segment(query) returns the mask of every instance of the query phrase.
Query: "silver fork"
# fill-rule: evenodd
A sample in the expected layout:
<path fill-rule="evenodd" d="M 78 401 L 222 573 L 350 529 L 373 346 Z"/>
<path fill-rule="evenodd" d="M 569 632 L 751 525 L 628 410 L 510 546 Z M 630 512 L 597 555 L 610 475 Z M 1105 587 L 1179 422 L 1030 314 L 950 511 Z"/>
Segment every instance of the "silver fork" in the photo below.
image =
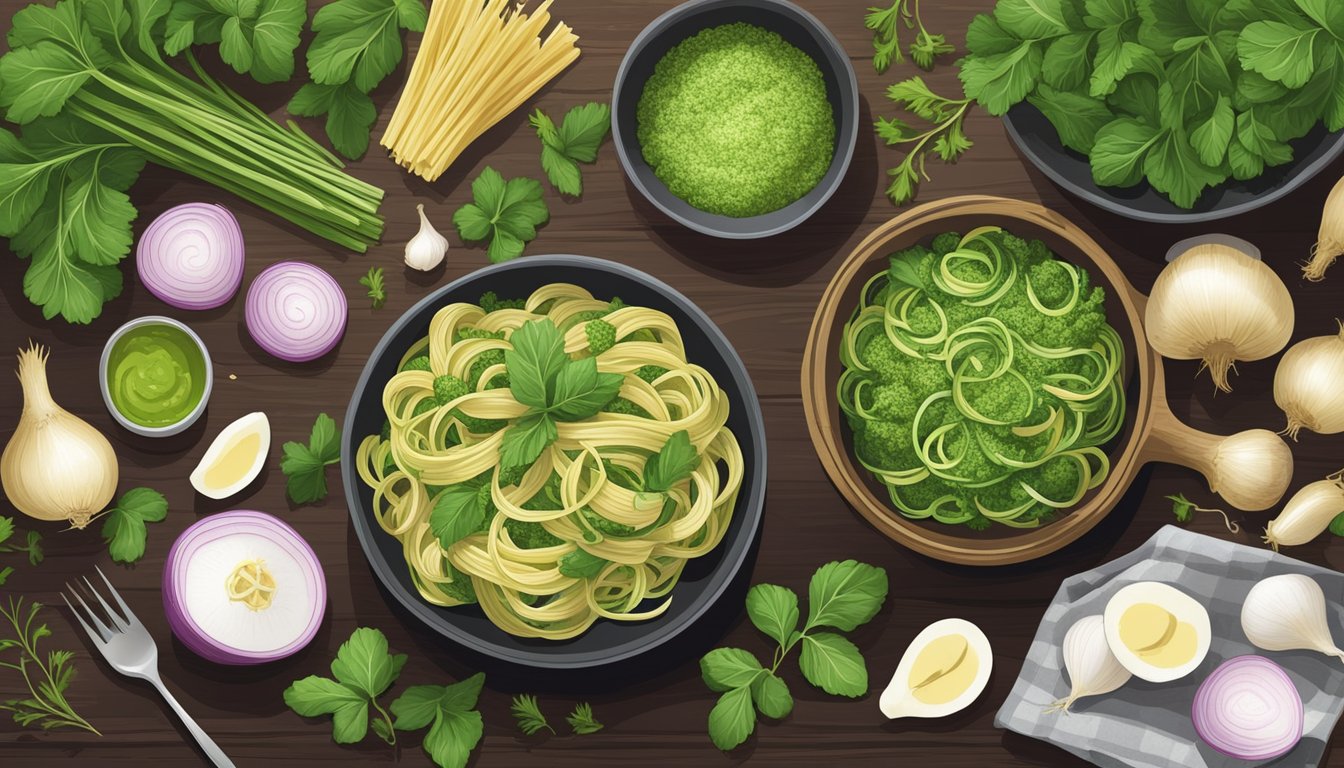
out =
<path fill-rule="evenodd" d="M 90 595 L 97 600 L 106 613 L 109 622 L 102 621 L 97 612 L 91 609 L 73 586 L 66 585 L 70 594 L 83 610 L 82 614 L 63 593 L 62 595 L 70 609 L 108 663 L 122 675 L 145 680 L 151 683 L 179 717 L 207 757 L 218 768 L 235 768 L 234 764 L 219 747 L 189 715 L 165 686 L 159 674 L 157 664 L 158 656 L 156 644 L 146 628 L 136 617 L 101 570 L 94 566 L 122 613 L 115 612 L 85 576 L 83 581 Z"/>

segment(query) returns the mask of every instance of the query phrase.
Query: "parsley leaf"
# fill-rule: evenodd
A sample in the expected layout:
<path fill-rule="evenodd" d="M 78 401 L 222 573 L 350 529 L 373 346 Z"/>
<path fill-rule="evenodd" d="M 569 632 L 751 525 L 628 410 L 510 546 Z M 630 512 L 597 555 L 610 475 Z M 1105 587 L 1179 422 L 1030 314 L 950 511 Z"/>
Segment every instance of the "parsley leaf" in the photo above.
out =
<path fill-rule="evenodd" d="M 517 722 L 519 729 L 529 736 L 533 735 L 543 729 L 555 732 L 540 709 L 535 696 L 527 694 L 519 694 L 512 699 L 511 711 Z"/>
<path fill-rule="evenodd" d="M 1178 522 L 1183 523 L 1189 522 L 1192 517 L 1196 505 L 1181 494 L 1165 496 L 1165 498 L 1173 502 L 1173 512 Z"/>
<path fill-rule="evenodd" d="M 645 491 L 666 492 L 679 483 L 688 478 L 701 461 L 700 455 L 692 443 L 686 430 L 680 430 L 671 435 L 659 452 L 650 457 L 645 463 L 644 472 Z"/>
<path fill-rule="evenodd" d="M 483 734 L 483 723 L 480 713 L 475 709 L 485 677 L 482 672 L 457 683 L 445 686 L 427 685 L 413 686 L 392 703 L 391 710 L 396 717 L 395 726 L 398 730 L 415 730 L 429 725 L 429 730 L 423 741 L 424 752 L 441 768 L 463 768 Z"/>
<path fill-rule="evenodd" d="M 166 19 L 164 50 L 171 55 L 176 55 L 194 44 L 218 44 L 220 58 L 240 74 L 250 74 L 258 83 L 273 83 L 289 80 L 294 70 L 294 52 L 300 41 L 300 33 L 307 16 L 307 4 L 302 0 L 175 0 Z"/>
<path fill-rule="evenodd" d="M 453 221 L 461 238 L 467 241 L 489 241 L 487 254 L 490 260 L 496 263 L 512 259 L 521 255 L 527 243 L 536 237 L 536 228 L 549 220 L 549 211 L 542 197 L 541 183 L 529 178 L 516 178 L 505 181 L 497 171 L 487 166 L 472 183 L 473 202 L 463 206 L 454 213 Z"/>
<path fill-rule="evenodd" d="M 284 443 L 281 469 L 287 478 L 287 492 L 291 500 L 299 504 L 322 500 L 327 494 L 326 467 L 340 460 L 339 438 L 335 421 L 325 413 L 320 413 L 315 422 L 307 445 L 292 441 Z"/>
<path fill-rule="evenodd" d="M 107 544 L 113 560 L 117 562 L 130 563 L 138 560 L 144 555 L 147 536 L 146 523 L 163 521 L 168 511 L 167 501 L 163 495 L 149 488 L 141 487 L 126 491 L 107 514 L 100 533 Z"/>
<path fill-rule="evenodd" d="M 595 719 L 592 710 L 591 705 L 586 702 L 579 702 L 566 718 L 575 734 L 584 735 L 595 733 L 603 729 L 604 725 Z"/>
<path fill-rule="evenodd" d="M 421 0 L 338 0 L 324 6 L 314 15 L 311 26 L 316 35 L 307 52 L 307 67 L 314 83 L 328 85 L 351 83 L 362 93 L 368 93 L 393 71 L 403 56 L 400 29 L 423 32 L 428 18 L 427 10 Z"/>
<path fill-rule="evenodd" d="M 405 654 L 390 654 L 386 637 L 379 630 L 361 627 L 355 630 L 349 639 L 341 645 L 331 665 L 333 679 L 317 676 L 310 676 L 294 682 L 284 692 L 284 701 L 296 713 L 306 717 L 314 717 L 326 714 L 333 714 L 333 740 L 337 743 L 356 743 L 365 738 L 369 725 L 369 706 L 373 707 L 384 723 L 373 730 L 389 744 L 395 744 L 391 718 L 376 700 L 397 678 L 407 659 Z"/>
<path fill-rule="evenodd" d="M 553 382 L 570 359 L 564 350 L 564 337 L 550 319 L 528 321 L 509 336 L 510 349 L 505 351 L 505 362 L 509 377 L 511 394 L 518 402 L 536 409 L 548 409 L 555 390 Z"/>
<path fill-rule="evenodd" d="M 361 277 L 358 282 L 367 289 L 367 295 L 372 300 L 374 309 L 380 308 L 386 300 L 387 296 L 384 284 L 384 270 L 380 267 L 371 267 L 365 276 Z"/>
<path fill-rule="evenodd" d="M 953 52 L 955 48 L 947 43 L 944 35 L 929 33 L 921 21 L 918 0 L 894 0 L 889 7 L 870 7 L 864 19 L 865 27 L 873 31 L 874 67 L 879 74 L 884 73 L 892 63 L 900 63 L 903 59 L 900 47 L 899 33 L 901 25 L 916 29 L 915 39 L 909 44 L 909 53 L 915 64 L 926 71 L 931 70 L 937 56 Z"/>
<path fill-rule="evenodd" d="M 971 103 L 970 98 L 958 100 L 947 99 L 932 92 L 922 78 L 914 77 L 890 86 L 886 94 L 890 100 L 932 125 L 922 132 L 900 119 L 879 118 L 874 125 L 878 136 L 888 146 L 905 148 L 906 154 L 899 166 L 888 171 L 890 180 L 886 193 L 895 205 L 902 205 L 914 199 L 922 178 L 928 178 L 925 168 L 928 154 L 932 153 L 947 163 L 955 163 L 973 143 L 964 132 L 964 119 Z"/>
<path fill-rule="evenodd" d="M 336 151 L 351 159 L 358 159 L 364 155 L 369 145 L 371 128 L 377 117 L 377 111 L 372 99 L 351 83 L 336 85 L 306 83 L 298 90 L 286 107 L 291 114 L 310 117 L 327 116 L 325 126 L 327 135 Z"/>
<path fill-rule="evenodd" d="M 582 194 L 581 174 L 578 163 L 595 163 L 598 150 L 610 130 L 610 106 L 602 103 L 590 103 L 569 109 L 558 129 L 546 114 L 539 109 L 528 119 L 542 142 L 542 166 L 552 184 L 563 194 L 574 196 Z"/>

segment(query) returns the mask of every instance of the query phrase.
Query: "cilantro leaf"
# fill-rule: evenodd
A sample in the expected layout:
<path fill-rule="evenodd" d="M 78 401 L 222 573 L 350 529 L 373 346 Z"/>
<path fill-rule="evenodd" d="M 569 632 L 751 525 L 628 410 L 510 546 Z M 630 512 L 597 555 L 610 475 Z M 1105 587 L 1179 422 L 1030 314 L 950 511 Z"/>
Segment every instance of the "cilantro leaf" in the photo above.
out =
<path fill-rule="evenodd" d="M 822 632 L 802 635 L 802 648 L 800 658 L 800 668 L 808 682 L 830 694 L 856 698 L 865 694 L 868 687 L 868 675 L 864 659 L 854 644 L 838 634 Z"/>
<path fill-rule="evenodd" d="M 1201 162 L 1209 166 L 1218 166 L 1226 156 L 1229 144 L 1232 138 L 1236 120 L 1229 97 L 1220 95 L 1213 111 L 1206 120 L 1202 121 L 1191 131 L 1190 140 L 1198 153 Z"/>
<path fill-rule="evenodd" d="M 326 467 L 340 461 L 340 446 L 335 421 L 325 413 L 320 413 L 315 422 L 307 445 L 292 441 L 284 443 L 281 469 L 287 478 L 287 492 L 291 500 L 299 504 L 322 500 L 327 494 Z"/>
<path fill-rule="evenodd" d="M 192 45 L 218 44 L 221 59 L 240 74 L 249 74 L 259 83 L 285 82 L 292 76 L 294 68 L 294 52 L 299 45 L 301 29 L 307 18 L 307 4 L 301 0 L 174 0 L 168 14 L 165 29 L 164 51 L 174 56 Z"/>
<path fill-rule="evenodd" d="M 483 528 L 494 508 L 490 498 L 490 486 L 486 484 L 476 489 L 466 485 L 458 485 L 443 491 L 435 501 L 429 520 L 430 527 L 442 547 L 446 549 Z"/>
<path fill-rule="evenodd" d="M 718 749 L 726 751 L 733 749 L 745 741 L 755 729 L 755 714 L 752 708 L 751 690 L 747 685 L 728 691 L 722 695 L 709 714 L 708 727 L 710 738 Z"/>
<path fill-rule="evenodd" d="M 1226 173 L 1206 166 L 1202 163 L 1183 128 L 1167 130 L 1160 134 L 1144 159 L 1143 172 L 1154 189 L 1164 193 L 1179 207 L 1188 208 L 1192 206 L 1206 187 L 1213 186 L 1225 180 Z"/>
<path fill-rule="evenodd" d="M 1009 51 L 982 57 L 969 57 L 963 60 L 958 74 L 963 84 L 966 95 L 975 100 L 992 115 L 1001 116 L 1013 105 L 1023 100 L 1036 86 L 1041 74 L 1043 62 L 1043 53 L 1036 41 L 1026 41 Z"/>
<path fill-rule="evenodd" d="M 1098 132 L 1115 118 L 1106 102 L 1078 91 L 1059 90 L 1042 83 L 1028 98 L 1029 102 L 1043 113 L 1055 129 L 1062 144 L 1067 147 L 1086 154 L 1091 152 Z"/>
<path fill-rule="evenodd" d="M 166 517 L 168 509 L 167 501 L 163 495 L 149 488 L 139 487 L 126 492 L 106 515 L 101 534 L 108 546 L 113 560 L 117 562 L 130 563 L 139 560 L 144 554 L 147 535 L 146 523 L 162 521 Z"/>
<path fill-rule="evenodd" d="M 692 443 L 686 430 L 680 430 L 671 435 L 660 450 L 646 461 L 644 469 L 644 477 L 645 491 L 665 492 L 689 477 L 701 461 L 701 456 Z"/>
<path fill-rule="evenodd" d="M 1173 512 L 1178 522 L 1183 523 L 1189 522 L 1193 514 L 1195 507 L 1194 503 L 1185 498 L 1183 494 L 1177 494 L 1164 497 L 1173 502 Z"/>
<path fill-rule="evenodd" d="M 527 243 L 536 237 L 536 228 L 549 220 L 549 211 L 542 197 L 542 187 L 538 181 L 528 178 L 516 178 L 505 181 L 497 171 L 487 166 L 472 184 L 473 202 L 463 206 L 454 213 L 453 221 L 461 238 L 467 241 L 489 241 L 487 256 L 495 263 L 512 259 L 521 255 Z"/>
<path fill-rule="evenodd" d="M 1291 89 L 1302 88 L 1315 72 L 1315 59 L 1313 55 L 1313 45 L 1323 30 L 1316 26 L 1291 24 L 1277 21 L 1257 21 L 1246 26 L 1237 38 L 1237 51 L 1241 65 Z"/>
<path fill-rule="evenodd" d="M 367 295 L 372 300 L 374 309 L 380 308 L 386 300 L 387 296 L 384 284 L 384 270 L 380 267 L 371 267 L 365 276 L 361 277 L 358 282 L 367 289 Z"/>
<path fill-rule="evenodd" d="M 1132 118 L 1121 117 L 1109 123 L 1098 132 L 1090 158 L 1093 180 L 1103 186 L 1134 186 L 1143 176 L 1145 158 L 1162 134 L 1158 128 Z"/>
<path fill-rule="evenodd" d="M 751 622 L 761 631 L 779 643 L 781 647 L 787 644 L 789 636 L 796 629 L 800 615 L 797 594 L 791 590 L 781 586 L 770 584 L 757 584 L 750 589 L 746 598 L 746 609 Z"/>
<path fill-rule="evenodd" d="M 828 626 L 850 631 L 872 619 L 881 607 L 888 593 L 888 580 L 884 569 L 851 560 L 828 563 L 816 571 L 809 584 L 809 612 L 806 625 L 809 629 L 818 626 Z"/>
<path fill-rule="evenodd" d="M 505 469 L 530 466 L 558 436 L 555 422 L 548 413 L 532 413 L 521 418 L 505 431 L 500 448 L 500 466 Z"/>
<path fill-rule="evenodd" d="M 410 687 L 391 704 L 390 708 L 396 719 L 394 725 L 397 730 L 415 730 L 429 726 L 423 745 L 424 752 L 441 768 L 463 768 L 483 734 L 483 723 L 480 713 L 474 709 L 484 682 L 484 673 L 477 673 L 471 677 L 449 686 L 423 685 Z"/>
<path fill-rule="evenodd" d="M 964 132 L 964 120 L 971 102 L 970 98 L 957 100 L 949 99 L 934 94 L 920 77 L 914 77 L 888 87 L 887 95 L 890 100 L 933 124 L 928 130 L 920 132 L 902 120 L 879 118 L 874 125 L 877 135 L 889 146 L 908 146 L 909 150 L 898 166 L 888 171 L 890 181 L 886 194 L 894 204 L 900 205 L 912 201 L 917 191 L 921 178 L 927 178 L 925 167 L 927 156 L 931 150 L 947 163 L 955 162 L 973 144 Z"/>
<path fill-rule="evenodd" d="M 334 149 L 348 159 L 358 159 L 366 153 L 370 139 L 370 130 L 377 117 L 377 111 L 372 99 L 351 83 L 336 85 L 309 83 L 302 86 L 291 99 L 287 106 L 288 111 L 295 115 L 311 117 L 326 115 L 325 130 Z"/>
<path fill-rule="evenodd" d="M 400 29 L 424 32 L 428 14 L 422 0 L 337 0 L 319 9 L 311 23 L 315 36 L 307 52 L 307 67 L 314 83 L 322 85 L 342 85 L 350 82 L 360 93 L 368 93 L 391 73 L 403 56 Z"/>

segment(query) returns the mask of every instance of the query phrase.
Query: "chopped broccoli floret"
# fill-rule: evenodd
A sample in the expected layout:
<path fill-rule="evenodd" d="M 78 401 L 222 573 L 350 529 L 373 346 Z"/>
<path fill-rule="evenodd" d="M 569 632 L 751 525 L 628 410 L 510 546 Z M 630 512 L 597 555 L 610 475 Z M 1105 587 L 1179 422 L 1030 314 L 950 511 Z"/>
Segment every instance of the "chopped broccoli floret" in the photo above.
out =
<path fill-rule="evenodd" d="M 651 418 L 651 414 L 645 409 L 631 401 L 622 397 L 617 397 L 603 407 L 602 412 L 626 415 L 637 416 L 643 418 Z"/>
<path fill-rule="evenodd" d="M 480 296 L 479 306 L 487 313 L 503 309 L 524 309 L 526 304 L 525 300 L 521 299 L 513 299 L 505 300 L 499 299 L 495 292 L 489 291 Z"/>
<path fill-rule="evenodd" d="M 635 529 L 631 526 L 611 521 L 587 507 L 583 507 L 581 511 L 584 517 L 593 528 L 607 536 L 622 537 L 628 537 L 634 533 Z"/>
<path fill-rule="evenodd" d="M 636 376 L 646 382 L 651 384 L 660 377 L 668 372 L 668 369 L 654 365 L 645 365 L 636 370 Z"/>
<path fill-rule="evenodd" d="M 430 371 L 430 358 L 426 353 L 412 358 L 408 360 L 401 366 L 400 371 Z"/>
<path fill-rule="evenodd" d="M 511 518 L 505 521 L 504 526 L 513 542 L 521 548 L 532 549 L 557 546 L 564 542 L 549 532 L 539 523 L 520 521 Z"/>
<path fill-rule="evenodd" d="M 433 386 L 437 405 L 443 406 L 467 394 L 471 391 L 466 383 L 454 376 L 446 374 L 435 378 Z M 459 409 L 454 409 L 451 414 L 469 431 L 476 434 L 489 434 L 505 427 L 507 422 L 500 420 L 489 420 L 468 416 Z"/>
<path fill-rule="evenodd" d="M 615 326 L 601 319 L 596 319 L 588 322 L 584 328 L 591 354 L 597 356 L 607 352 L 616 342 L 616 331 Z"/>
<path fill-rule="evenodd" d="M 478 600 L 473 581 L 469 575 L 463 572 L 450 563 L 446 563 L 446 568 L 453 581 L 442 586 L 443 592 L 465 604 L 475 604 Z"/>

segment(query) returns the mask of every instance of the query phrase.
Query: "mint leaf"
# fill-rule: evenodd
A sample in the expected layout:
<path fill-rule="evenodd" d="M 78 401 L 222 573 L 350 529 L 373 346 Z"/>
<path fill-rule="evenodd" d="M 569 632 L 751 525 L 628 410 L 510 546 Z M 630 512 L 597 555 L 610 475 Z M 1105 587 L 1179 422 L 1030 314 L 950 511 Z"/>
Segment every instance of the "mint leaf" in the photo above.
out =
<path fill-rule="evenodd" d="M 435 501 L 429 519 L 430 528 L 445 550 L 483 528 L 493 507 L 490 497 L 490 486 L 486 485 L 476 488 L 460 485 L 451 487 L 441 493 Z"/>
<path fill-rule="evenodd" d="M 113 560 L 117 562 L 130 563 L 139 560 L 144 554 L 147 535 L 146 523 L 163 521 L 169 508 L 163 495 L 149 488 L 139 487 L 126 492 L 117 502 L 114 508 L 105 514 L 101 534 L 107 544 Z"/>
<path fill-rule="evenodd" d="M 624 380 L 620 374 L 598 372 L 596 357 L 589 357 L 574 361 L 568 361 L 555 377 L 553 391 L 546 411 L 559 421 L 576 421 L 596 415 L 617 396 Z"/>
<path fill-rule="evenodd" d="M 767 673 L 759 676 L 750 684 L 751 696 L 758 711 L 766 717 L 778 720 L 784 718 L 793 710 L 793 700 L 784 680 L 772 673 Z"/>
<path fill-rule="evenodd" d="M 599 149 L 611 129 L 610 106 L 603 103 L 589 103 L 570 109 L 566 114 L 558 131 L 559 149 L 568 157 L 583 163 L 594 163 Z"/>
<path fill-rule="evenodd" d="M 880 610 L 888 591 L 887 575 L 884 569 L 851 560 L 832 562 L 821 567 L 813 576 L 809 584 L 809 611 L 806 627 L 828 626 L 850 631 L 867 622 Z"/>
<path fill-rule="evenodd" d="M 786 645 L 790 635 L 797 627 L 799 616 L 798 596 L 792 590 L 774 584 L 757 584 L 750 589 L 746 599 L 746 608 L 749 618 L 757 628 L 782 646 Z"/>
<path fill-rule="evenodd" d="M 500 448 L 500 462 L 503 469 L 530 466 L 558 436 L 556 425 L 550 415 L 543 413 L 533 413 L 521 418 L 505 431 Z"/>
<path fill-rule="evenodd" d="M 856 698 L 866 694 L 868 686 L 868 676 L 864 660 L 855 645 L 843 637 L 834 633 L 822 632 L 803 636 L 800 660 L 800 668 L 808 682 L 830 694 Z"/>
<path fill-rule="evenodd" d="M 717 648 L 705 655 L 700 662 L 702 677 L 709 688 L 716 691 L 726 691 L 750 685 L 757 676 L 765 672 L 758 660 L 747 651 L 735 648 Z"/>
<path fill-rule="evenodd" d="M 710 738 L 718 749 L 726 751 L 737 747 L 749 737 L 755 728 L 755 715 L 752 709 L 751 691 L 749 687 L 740 687 L 729 691 L 722 695 L 709 714 L 708 727 Z"/>
<path fill-rule="evenodd" d="M 505 363 L 509 376 L 511 394 L 518 402 L 539 410 L 544 410 L 550 406 L 555 390 L 555 380 L 570 361 L 564 350 L 564 337 L 550 319 L 530 320 L 513 332 L 509 338 L 511 349 L 505 350 Z"/>
<path fill-rule="evenodd" d="M 700 455 L 691 442 L 687 430 L 680 430 L 671 435 L 658 453 L 653 455 L 645 462 L 644 477 L 645 490 L 655 492 L 666 492 L 688 478 L 699 465 L 701 460 Z"/>
<path fill-rule="evenodd" d="M 505 181 L 497 171 L 487 166 L 472 184 L 473 201 L 455 211 L 453 221 L 462 239 L 469 241 L 490 240 L 487 254 L 491 261 L 496 263 L 520 256 L 526 244 L 536 237 L 536 227 L 548 221 L 549 211 L 542 197 L 542 188 L 539 182 L 528 178 L 516 178 Z"/>

